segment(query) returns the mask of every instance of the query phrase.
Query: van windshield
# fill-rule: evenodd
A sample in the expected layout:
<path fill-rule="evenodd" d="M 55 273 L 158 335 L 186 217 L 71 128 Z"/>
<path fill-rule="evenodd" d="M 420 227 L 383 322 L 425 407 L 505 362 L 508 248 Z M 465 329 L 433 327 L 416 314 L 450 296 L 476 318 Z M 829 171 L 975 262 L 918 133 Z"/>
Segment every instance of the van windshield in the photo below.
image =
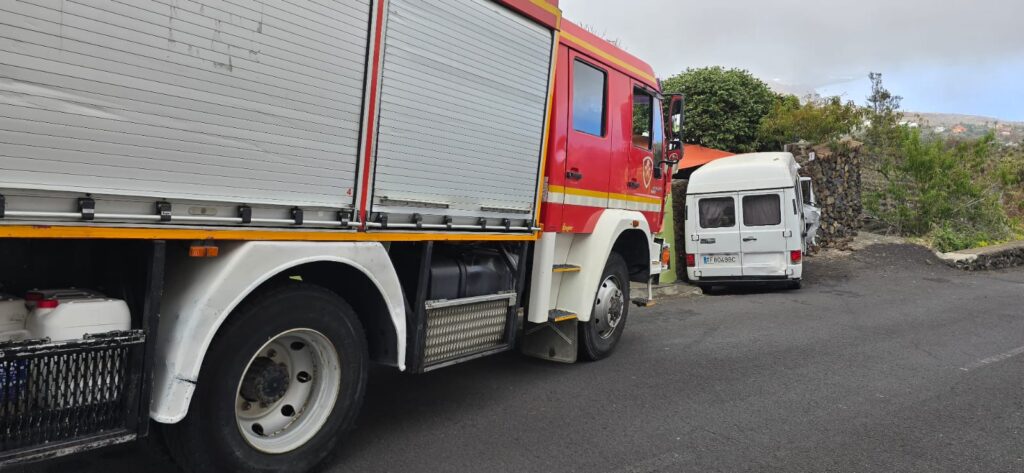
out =
<path fill-rule="evenodd" d="M 729 228 L 736 225 L 735 200 L 731 197 L 723 197 L 721 198 L 713 198 L 701 199 L 699 202 L 699 208 L 700 226 L 705 229 L 722 228 Z"/>

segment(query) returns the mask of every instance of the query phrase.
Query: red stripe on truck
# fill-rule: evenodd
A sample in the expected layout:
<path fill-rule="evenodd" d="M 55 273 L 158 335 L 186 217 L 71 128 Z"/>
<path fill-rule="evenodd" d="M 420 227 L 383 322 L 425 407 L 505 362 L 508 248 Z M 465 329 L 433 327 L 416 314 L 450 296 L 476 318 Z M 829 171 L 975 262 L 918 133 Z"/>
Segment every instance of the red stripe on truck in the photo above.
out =
<path fill-rule="evenodd" d="M 379 79 L 381 63 L 381 42 L 383 31 L 383 24 L 385 1 L 378 1 L 374 31 L 372 68 L 370 78 L 370 88 L 367 126 L 365 140 L 365 150 L 360 208 L 359 215 L 362 230 L 366 229 L 369 181 L 373 150 L 373 142 L 377 109 L 377 92 L 379 85 Z"/>

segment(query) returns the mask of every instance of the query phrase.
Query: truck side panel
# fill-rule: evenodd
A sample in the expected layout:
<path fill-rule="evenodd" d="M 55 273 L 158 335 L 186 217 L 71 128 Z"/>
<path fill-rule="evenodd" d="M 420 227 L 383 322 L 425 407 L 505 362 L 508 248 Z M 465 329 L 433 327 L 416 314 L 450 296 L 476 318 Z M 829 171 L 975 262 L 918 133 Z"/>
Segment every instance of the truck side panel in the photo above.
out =
<path fill-rule="evenodd" d="M 511 219 L 516 226 L 535 220 L 536 192 L 548 94 L 553 36 L 550 30 L 488 0 L 390 0 L 388 10 L 372 211 L 390 214 L 389 222 L 408 222 L 411 215 L 419 212 L 427 223 L 442 223 L 445 215 L 453 218 L 455 223 L 476 223 L 478 218 Z"/>
<path fill-rule="evenodd" d="M 66 191 L 136 197 L 175 198 L 201 201 L 345 208 L 352 205 L 366 60 L 369 0 L 324 3 L 304 0 L 287 3 L 242 4 L 211 0 L 133 2 L 32 0 L 0 3 L 0 141 L 7 143 L 0 155 L 0 189 Z"/>

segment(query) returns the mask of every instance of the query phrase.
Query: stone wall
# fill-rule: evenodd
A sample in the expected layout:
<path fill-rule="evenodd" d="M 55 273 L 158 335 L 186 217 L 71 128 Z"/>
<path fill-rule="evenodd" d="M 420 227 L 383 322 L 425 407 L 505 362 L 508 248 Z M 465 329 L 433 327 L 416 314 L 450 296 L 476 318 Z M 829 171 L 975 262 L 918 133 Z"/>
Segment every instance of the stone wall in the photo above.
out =
<path fill-rule="evenodd" d="M 1024 241 L 1017 241 L 988 247 L 941 254 L 937 255 L 949 265 L 963 270 L 974 271 L 1009 268 L 1013 267 L 1024 266 Z"/>
<path fill-rule="evenodd" d="M 846 248 L 862 226 L 862 165 L 860 153 L 861 144 L 851 140 L 845 140 L 834 146 L 814 145 L 803 142 L 787 146 L 785 150 L 792 152 L 801 166 L 801 175 L 812 178 L 817 205 L 821 212 L 821 227 L 817 235 L 817 243 L 820 248 Z"/>

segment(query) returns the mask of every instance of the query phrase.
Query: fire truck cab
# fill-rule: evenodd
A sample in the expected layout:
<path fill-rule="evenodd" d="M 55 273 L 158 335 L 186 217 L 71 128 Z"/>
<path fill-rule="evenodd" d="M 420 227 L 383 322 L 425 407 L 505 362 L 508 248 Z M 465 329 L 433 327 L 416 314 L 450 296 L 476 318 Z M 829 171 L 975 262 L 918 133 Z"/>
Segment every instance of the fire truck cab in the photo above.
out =
<path fill-rule="evenodd" d="M 538 356 L 572 362 L 576 353 L 571 343 L 557 350 L 558 341 L 582 337 L 580 343 L 591 358 L 603 356 L 612 349 L 625 325 L 625 313 L 618 317 L 620 304 L 648 305 L 650 296 L 631 298 L 629 281 L 647 283 L 667 266 L 668 250 L 654 235 L 662 231 L 665 198 L 671 187 L 671 177 L 681 156 L 682 96 L 670 96 L 667 110 L 652 68 L 647 64 L 576 25 L 563 20 L 558 50 L 543 202 L 541 211 L 544 230 L 535 247 L 533 267 L 556 267 L 556 272 L 535 276 L 531 289 L 530 322 L 539 323 L 549 314 L 552 323 L 537 329 L 550 332 L 545 344 L 526 346 Z M 596 300 L 587 288 L 600 287 Z M 666 123 L 678 125 L 666 129 Z"/>

